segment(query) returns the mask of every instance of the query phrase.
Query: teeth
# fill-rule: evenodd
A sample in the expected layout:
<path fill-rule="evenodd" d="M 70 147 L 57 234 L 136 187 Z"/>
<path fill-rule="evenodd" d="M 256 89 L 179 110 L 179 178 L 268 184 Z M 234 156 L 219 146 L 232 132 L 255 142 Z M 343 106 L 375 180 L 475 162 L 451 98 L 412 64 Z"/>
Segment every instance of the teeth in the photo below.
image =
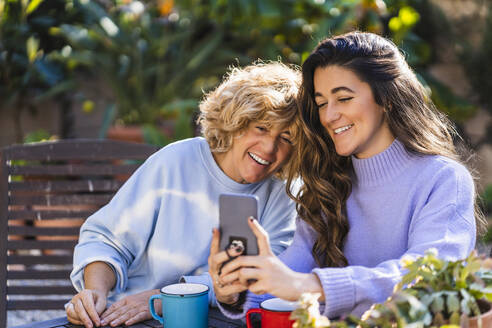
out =
<path fill-rule="evenodd" d="M 270 163 L 270 162 L 265 160 L 254 154 L 250 152 L 248 154 L 256 161 L 261 164 L 264 165 L 269 165 Z"/>
<path fill-rule="evenodd" d="M 334 132 L 336 134 L 338 134 L 349 129 L 354 125 L 352 124 L 349 125 L 335 129 Z"/>

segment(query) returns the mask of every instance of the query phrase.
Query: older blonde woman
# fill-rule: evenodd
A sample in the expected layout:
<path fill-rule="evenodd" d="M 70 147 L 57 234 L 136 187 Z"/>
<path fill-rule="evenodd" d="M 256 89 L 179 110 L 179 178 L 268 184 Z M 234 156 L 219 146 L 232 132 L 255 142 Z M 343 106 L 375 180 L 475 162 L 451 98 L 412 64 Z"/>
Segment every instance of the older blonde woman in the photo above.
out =
<path fill-rule="evenodd" d="M 218 201 L 220 193 L 235 193 L 256 194 L 259 199 L 259 221 L 270 235 L 272 248 L 277 255 L 290 243 L 294 229 L 295 206 L 285 192 L 284 172 L 293 149 L 294 121 L 296 114 L 295 100 L 300 82 L 300 75 L 298 71 L 280 63 L 259 63 L 243 68 L 233 68 L 218 87 L 201 101 L 199 122 L 204 136 L 181 141 L 168 145 L 148 159 L 135 173 L 108 204 L 88 219 L 81 229 L 79 242 L 75 249 L 74 264 L 71 279 L 78 292 L 66 306 L 68 319 L 73 323 L 87 326 L 133 324 L 151 317 L 147 306 L 150 295 L 159 294 L 159 288 L 178 281 L 181 276 L 191 281 L 205 283 L 212 287 L 212 282 L 207 272 L 207 261 L 212 236 L 211 231 L 218 226 Z M 115 302 L 106 310 L 107 302 Z"/>

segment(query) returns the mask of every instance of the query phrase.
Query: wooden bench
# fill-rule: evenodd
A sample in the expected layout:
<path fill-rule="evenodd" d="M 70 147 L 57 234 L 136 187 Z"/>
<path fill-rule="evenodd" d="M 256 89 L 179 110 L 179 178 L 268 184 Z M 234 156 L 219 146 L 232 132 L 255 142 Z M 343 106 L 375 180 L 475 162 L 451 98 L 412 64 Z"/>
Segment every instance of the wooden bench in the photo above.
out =
<path fill-rule="evenodd" d="M 15 145 L 4 148 L 0 154 L 0 217 L 1 221 L 0 236 L 0 283 L 1 287 L 0 308 L 0 327 L 5 327 L 7 310 L 47 309 L 61 309 L 75 292 L 68 278 L 72 268 L 73 249 L 77 242 L 80 226 L 87 217 L 109 201 L 117 190 L 131 174 L 146 158 L 158 149 L 154 146 L 116 141 L 74 139 L 22 145 Z"/>

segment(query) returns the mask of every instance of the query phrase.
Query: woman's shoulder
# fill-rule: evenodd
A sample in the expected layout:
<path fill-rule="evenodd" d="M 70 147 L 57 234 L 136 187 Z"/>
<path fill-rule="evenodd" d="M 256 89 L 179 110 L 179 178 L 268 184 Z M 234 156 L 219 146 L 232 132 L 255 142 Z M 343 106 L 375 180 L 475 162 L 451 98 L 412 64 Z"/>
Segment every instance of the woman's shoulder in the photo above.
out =
<path fill-rule="evenodd" d="M 453 159 L 444 156 L 436 155 L 425 155 L 420 160 L 418 167 L 418 174 L 416 177 L 415 185 L 420 186 L 419 190 L 425 194 L 426 189 L 429 194 L 440 194 L 443 198 L 454 199 L 456 204 L 465 199 L 472 202 L 475 187 L 473 178 L 470 172 L 465 165 Z"/>
<path fill-rule="evenodd" d="M 173 142 L 165 146 L 152 155 L 149 159 L 156 160 L 164 160 L 169 163 L 179 160 L 184 157 L 190 159 L 193 155 L 198 153 L 200 149 L 204 147 L 208 147 L 208 145 L 204 138 L 200 137 L 194 137 Z"/>
<path fill-rule="evenodd" d="M 422 155 L 419 161 L 418 168 L 422 175 L 430 174 L 434 176 L 442 176 L 450 178 L 459 179 L 468 179 L 472 180 L 471 174 L 467 167 L 462 163 L 448 157 L 440 155 Z"/>

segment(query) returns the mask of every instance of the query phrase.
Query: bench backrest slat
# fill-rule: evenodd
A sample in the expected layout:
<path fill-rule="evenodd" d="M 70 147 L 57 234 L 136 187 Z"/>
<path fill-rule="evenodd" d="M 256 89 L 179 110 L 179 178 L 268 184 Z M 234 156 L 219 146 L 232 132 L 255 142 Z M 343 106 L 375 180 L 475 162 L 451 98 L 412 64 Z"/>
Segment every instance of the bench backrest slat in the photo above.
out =
<path fill-rule="evenodd" d="M 72 267 L 73 249 L 77 242 L 80 225 L 88 217 L 111 199 L 115 193 L 144 160 L 158 149 L 154 146 L 116 141 L 74 139 L 23 145 L 14 145 L 2 149 L 0 153 L 0 252 L 0 282 L 1 286 L 0 305 L 0 326 L 6 326 L 6 310 L 35 309 L 61 309 L 75 291 L 71 285 L 69 277 Z"/>

